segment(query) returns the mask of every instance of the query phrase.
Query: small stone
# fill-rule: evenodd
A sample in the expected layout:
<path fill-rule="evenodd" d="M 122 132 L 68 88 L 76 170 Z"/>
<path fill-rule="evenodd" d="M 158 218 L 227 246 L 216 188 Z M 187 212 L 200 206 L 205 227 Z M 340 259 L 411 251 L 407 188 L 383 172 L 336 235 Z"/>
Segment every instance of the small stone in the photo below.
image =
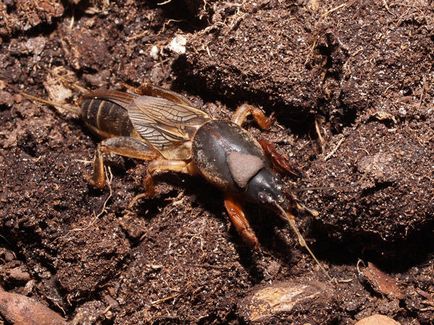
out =
<path fill-rule="evenodd" d="M 7 250 L 4 254 L 5 261 L 9 262 L 16 259 L 16 257 L 12 252 L 8 251 Z"/>
<path fill-rule="evenodd" d="M 74 32 L 68 31 L 70 30 L 65 31 L 65 41 L 63 45 L 66 56 L 72 66 L 76 69 L 89 68 L 98 71 L 108 66 L 111 59 L 108 47 L 103 34 L 99 35 L 95 33 L 92 33 L 84 28 L 80 28 Z"/>
<path fill-rule="evenodd" d="M 158 60 L 159 56 L 159 52 L 160 52 L 158 47 L 159 46 L 153 45 L 151 49 L 149 55 L 150 53 L 150 55 L 154 60 Z"/>
<path fill-rule="evenodd" d="M 0 286 L 0 315 L 6 320 L 14 324 L 35 324 L 58 325 L 66 324 L 64 318 L 41 303 L 31 298 L 19 294 L 6 292 Z"/>
<path fill-rule="evenodd" d="M 46 38 L 41 36 L 37 37 L 36 37 L 28 39 L 26 43 L 25 44 L 27 51 L 36 55 L 37 55 L 41 54 L 45 47 L 46 42 Z"/>
<path fill-rule="evenodd" d="M 389 317 L 383 315 L 377 314 L 361 319 L 354 325 L 400 325 L 400 323 L 396 321 Z"/>
<path fill-rule="evenodd" d="M 11 106 L 13 103 L 14 102 L 13 97 L 10 93 L 3 90 L 0 90 L 0 105 L 4 105 Z"/>
<path fill-rule="evenodd" d="M 187 39 L 184 36 L 180 35 L 176 35 L 172 40 L 167 46 L 167 49 L 177 54 L 185 54 L 186 50 Z"/>
<path fill-rule="evenodd" d="M 94 74 L 83 74 L 83 78 L 93 86 L 100 88 L 108 87 L 107 86 L 108 80 L 110 76 L 110 71 L 106 69 L 107 70 L 102 70 L 101 72 Z"/>
<path fill-rule="evenodd" d="M 266 269 L 268 274 L 273 277 L 274 276 L 276 276 L 279 272 L 281 268 L 281 264 L 276 261 L 271 261 Z"/>
<path fill-rule="evenodd" d="M 372 177 L 375 181 L 380 182 L 392 182 L 396 180 L 397 176 L 393 168 L 393 161 L 396 160 L 392 154 L 386 153 L 377 153 L 377 154 L 370 156 L 363 157 L 359 162 L 357 167 L 360 172 L 364 173 L 368 176 Z"/>
<path fill-rule="evenodd" d="M 26 282 L 30 280 L 31 278 L 28 272 L 23 271 L 20 267 L 15 267 L 17 268 L 10 269 L 8 272 L 9 275 L 13 280 Z"/>
<path fill-rule="evenodd" d="M 35 280 L 32 280 L 28 281 L 25 285 L 25 286 L 23 290 L 23 294 L 28 295 L 32 292 L 34 288 L 36 283 Z"/>
<path fill-rule="evenodd" d="M 100 323 L 107 315 L 108 310 L 105 311 L 107 307 L 100 301 L 92 300 L 94 301 L 89 301 L 84 303 L 84 304 L 77 308 L 76 313 L 73 319 L 70 323 L 71 325 L 88 324 L 93 324 Z"/>

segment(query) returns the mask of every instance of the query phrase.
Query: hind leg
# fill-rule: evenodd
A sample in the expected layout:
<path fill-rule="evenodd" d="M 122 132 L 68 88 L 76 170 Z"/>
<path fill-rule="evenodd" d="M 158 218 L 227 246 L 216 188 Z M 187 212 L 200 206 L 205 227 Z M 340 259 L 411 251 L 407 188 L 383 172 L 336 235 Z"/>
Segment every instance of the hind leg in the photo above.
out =
<path fill-rule="evenodd" d="M 150 163 L 147 170 L 147 174 L 144 181 L 146 191 L 142 196 L 152 196 L 155 194 L 153 176 L 159 173 L 167 171 L 179 172 L 191 175 L 195 175 L 196 171 L 192 163 L 187 162 L 182 160 L 167 160 L 163 158 L 154 160 Z"/>
<path fill-rule="evenodd" d="M 90 185 L 100 189 L 104 188 L 106 184 L 106 180 L 104 168 L 103 155 L 106 154 L 114 154 L 126 157 L 144 160 L 154 160 L 161 156 L 159 152 L 152 148 L 142 141 L 129 137 L 113 137 L 102 141 L 98 146 L 95 153 L 93 168 L 93 173 L 91 176 L 87 175 L 86 178 Z"/>

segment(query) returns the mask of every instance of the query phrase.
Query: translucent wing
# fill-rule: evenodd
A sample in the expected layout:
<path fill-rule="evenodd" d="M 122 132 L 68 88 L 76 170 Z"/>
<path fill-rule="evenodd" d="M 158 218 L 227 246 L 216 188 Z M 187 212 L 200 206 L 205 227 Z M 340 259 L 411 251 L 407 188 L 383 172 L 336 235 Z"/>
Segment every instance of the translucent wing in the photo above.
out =
<path fill-rule="evenodd" d="M 138 95 L 119 91 L 115 90 L 111 90 L 102 89 L 94 91 L 88 93 L 83 96 L 86 100 L 86 98 L 91 99 L 93 98 L 102 99 L 112 102 L 124 108 L 132 102 L 134 98 L 138 97 Z"/>
<path fill-rule="evenodd" d="M 129 116 L 134 127 L 141 136 L 159 150 L 163 150 L 175 145 L 191 140 L 194 133 L 198 128 L 211 118 L 205 112 L 190 106 L 176 103 L 162 98 L 146 96 L 139 96 L 134 98 L 127 108 Z"/>

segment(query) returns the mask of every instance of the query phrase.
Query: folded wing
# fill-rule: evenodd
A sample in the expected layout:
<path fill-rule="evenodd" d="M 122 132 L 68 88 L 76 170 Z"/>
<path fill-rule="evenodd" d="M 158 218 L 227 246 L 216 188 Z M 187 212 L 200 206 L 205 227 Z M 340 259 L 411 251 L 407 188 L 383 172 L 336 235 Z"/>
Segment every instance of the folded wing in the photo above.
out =
<path fill-rule="evenodd" d="M 146 96 L 136 96 L 127 107 L 129 116 L 134 127 L 141 136 L 158 150 L 164 150 L 190 140 L 198 128 L 211 118 L 205 112 L 190 106 L 176 103 L 162 98 Z"/>

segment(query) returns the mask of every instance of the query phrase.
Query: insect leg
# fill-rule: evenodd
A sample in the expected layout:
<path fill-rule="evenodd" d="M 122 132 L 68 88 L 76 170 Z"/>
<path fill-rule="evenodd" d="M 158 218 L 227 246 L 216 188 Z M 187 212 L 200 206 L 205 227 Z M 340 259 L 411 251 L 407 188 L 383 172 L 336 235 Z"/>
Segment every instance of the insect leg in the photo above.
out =
<path fill-rule="evenodd" d="M 94 158 L 93 167 L 93 171 L 92 175 L 89 175 L 85 174 L 85 178 L 86 180 L 92 187 L 101 189 L 104 188 L 106 183 L 103 159 L 100 149 L 99 144 L 96 150 Z"/>
<path fill-rule="evenodd" d="M 258 240 L 251 227 L 240 205 L 231 197 L 226 197 L 224 201 L 225 207 L 227 211 L 231 221 L 235 227 L 237 231 L 247 245 L 252 248 L 257 249 L 259 248 L 259 244 Z"/>
<path fill-rule="evenodd" d="M 153 85 L 151 82 L 147 81 L 143 83 L 137 88 L 135 88 L 128 86 L 126 86 L 128 89 L 139 95 L 143 95 L 163 98 L 182 105 L 193 106 L 191 102 L 185 97 L 173 91 Z"/>
<path fill-rule="evenodd" d="M 158 159 L 153 161 L 148 165 L 147 174 L 145 178 L 144 183 L 146 190 L 146 196 L 152 196 L 155 194 L 153 178 L 154 175 L 164 171 L 171 171 L 184 173 L 192 175 L 196 173 L 194 168 L 192 164 L 182 160 L 174 160 Z"/>
<path fill-rule="evenodd" d="M 95 154 L 93 172 L 92 176 L 87 176 L 86 178 L 89 183 L 94 187 L 102 189 L 105 185 L 105 177 L 103 155 L 109 153 L 131 158 L 143 160 L 152 160 L 161 156 L 159 152 L 140 140 L 129 137 L 114 137 L 103 140 L 98 146 Z"/>
<path fill-rule="evenodd" d="M 255 121 L 256 121 L 260 128 L 265 129 L 269 129 L 275 120 L 273 114 L 267 118 L 263 112 L 258 108 L 254 106 L 247 104 L 243 104 L 238 107 L 233 116 L 231 121 L 241 126 L 245 122 L 246 118 L 250 115 L 252 115 Z"/>
<path fill-rule="evenodd" d="M 274 168 L 279 172 L 283 173 L 288 174 L 294 177 L 301 177 L 302 173 L 297 167 L 290 163 L 288 159 L 277 152 L 276 147 L 272 143 L 265 139 L 259 139 L 258 141 L 266 154 L 272 162 Z"/>

